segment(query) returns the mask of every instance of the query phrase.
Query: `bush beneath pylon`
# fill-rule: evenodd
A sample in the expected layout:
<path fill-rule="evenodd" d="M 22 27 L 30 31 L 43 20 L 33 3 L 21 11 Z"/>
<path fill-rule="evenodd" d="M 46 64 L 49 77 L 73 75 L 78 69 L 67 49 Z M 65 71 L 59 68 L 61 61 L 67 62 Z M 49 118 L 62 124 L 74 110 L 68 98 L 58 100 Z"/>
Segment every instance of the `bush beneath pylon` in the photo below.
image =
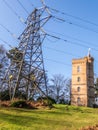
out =
<path fill-rule="evenodd" d="M 20 101 L 15 101 L 11 103 L 10 107 L 25 108 L 30 109 L 35 109 L 35 108 L 30 102 L 23 100 L 18 100 Z"/>

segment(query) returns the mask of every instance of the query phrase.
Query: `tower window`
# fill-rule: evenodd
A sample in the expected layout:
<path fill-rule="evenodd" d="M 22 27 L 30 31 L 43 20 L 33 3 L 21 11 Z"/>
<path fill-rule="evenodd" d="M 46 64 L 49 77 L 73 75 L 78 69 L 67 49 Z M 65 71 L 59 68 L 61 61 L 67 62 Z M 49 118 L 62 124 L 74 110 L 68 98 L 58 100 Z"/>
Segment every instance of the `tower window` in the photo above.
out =
<path fill-rule="evenodd" d="M 77 66 L 77 72 L 80 72 L 80 66 Z"/>
<path fill-rule="evenodd" d="M 77 77 L 77 81 L 80 82 L 80 77 Z"/>
<path fill-rule="evenodd" d="M 81 101 L 80 97 L 77 98 L 77 103 L 79 104 Z"/>
<path fill-rule="evenodd" d="M 77 87 L 77 91 L 80 92 L 80 87 Z"/>

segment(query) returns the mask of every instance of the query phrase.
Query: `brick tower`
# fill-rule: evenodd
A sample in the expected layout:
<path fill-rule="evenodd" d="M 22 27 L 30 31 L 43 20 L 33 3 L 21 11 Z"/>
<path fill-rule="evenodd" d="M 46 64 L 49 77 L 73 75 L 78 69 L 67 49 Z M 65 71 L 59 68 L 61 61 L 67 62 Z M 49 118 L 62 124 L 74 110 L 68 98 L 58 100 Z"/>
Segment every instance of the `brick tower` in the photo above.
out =
<path fill-rule="evenodd" d="M 89 52 L 88 56 L 85 57 L 80 59 L 73 59 L 72 62 L 72 80 L 71 95 L 71 104 L 73 105 L 80 106 L 84 106 L 93 107 L 95 97 L 94 94 L 94 77 L 93 64 L 94 58 L 92 57 L 91 56 Z"/>

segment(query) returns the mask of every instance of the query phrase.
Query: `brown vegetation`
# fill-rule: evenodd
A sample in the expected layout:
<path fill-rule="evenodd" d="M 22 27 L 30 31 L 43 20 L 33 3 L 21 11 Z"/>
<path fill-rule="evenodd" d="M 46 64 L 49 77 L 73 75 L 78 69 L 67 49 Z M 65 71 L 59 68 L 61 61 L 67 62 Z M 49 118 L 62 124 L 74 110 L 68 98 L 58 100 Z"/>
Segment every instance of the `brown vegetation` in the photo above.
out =
<path fill-rule="evenodd" d="M 90 126 L 80 129 L 81 130 L 98 130 L 98 124 L 94 125 L 96 126 Z"/>
<path fill-rule="evenodd" d="M 11 101 L 0 101 L 0 106 L 5 107 L 10 107 L 11 103 Z"/>
<path fill-rule="evenodd" d="M 43 108 L 48 106 L 48 104 L 46 102 L 42 101 L 25 101 L 28 106 L 28 108 L 32 108 L 30 109 L 35 108 L 42 108 L 43 106 Z M 15 99 L 14 101 L 0 101 L 0 106 L 5 107 L 11 107 L 11 106 L 14 102 L 18 102 L 19 100 Z M 22 108 L 21 104 L 19 107 L 20 108 Z M 22 100 L 20 100 L 20 101 L 21 101 Z"/>

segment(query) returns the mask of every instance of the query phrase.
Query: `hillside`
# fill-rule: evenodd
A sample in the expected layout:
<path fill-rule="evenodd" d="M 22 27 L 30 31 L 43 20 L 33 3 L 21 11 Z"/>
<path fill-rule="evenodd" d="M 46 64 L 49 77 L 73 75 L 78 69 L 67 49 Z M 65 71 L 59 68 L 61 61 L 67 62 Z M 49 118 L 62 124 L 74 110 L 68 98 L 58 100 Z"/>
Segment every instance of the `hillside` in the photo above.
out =
<path fill-rule="evenodd" d="M 62 105 L 55 105 L 55 108 L 54 108 L 50 110 L 47 108 L 42 108 L 33 110 L 29 109 L 12 108 L 8 108 L 0 107 L 0 130 L 78 130 L 83 127 L 86 126 L 90 126 L 94 125 L 98 123 L 98 109 L 88 108 L 81 107 L 77 107 Z"/>

